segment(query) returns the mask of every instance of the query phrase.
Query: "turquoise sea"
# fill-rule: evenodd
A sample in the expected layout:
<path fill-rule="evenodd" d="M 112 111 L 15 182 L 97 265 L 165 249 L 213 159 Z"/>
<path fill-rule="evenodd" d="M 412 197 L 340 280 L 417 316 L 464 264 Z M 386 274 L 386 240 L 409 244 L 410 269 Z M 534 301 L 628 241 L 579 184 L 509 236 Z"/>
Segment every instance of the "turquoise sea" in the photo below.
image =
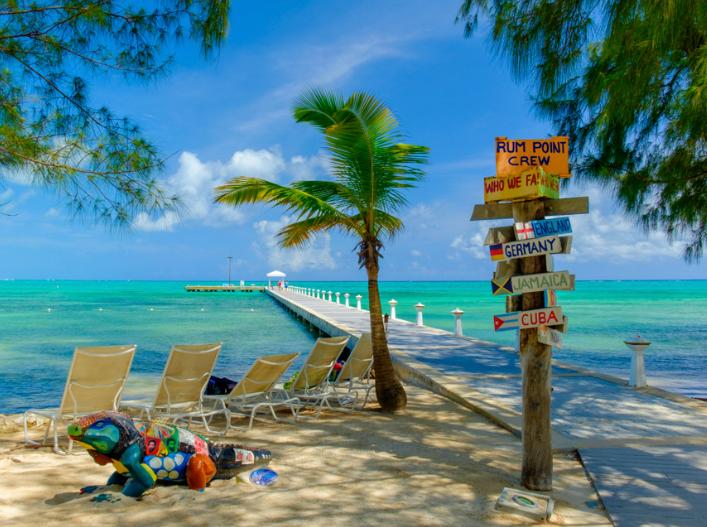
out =
<path fill-rule="evenodd" d="M 141 396 L 153 393 L 171 344 L 223 341 L 224 345 L 215 373 L 238 379 L 257 355 L 297 350 L 305 355 L 315 337 L 263 293 L 185 293 L 186 282 L 96 281 L 1 281 L 0 290 L 0 413 L 18 412 L 28 408 L 58 404 L 74 347 L 83 345 L 135 343 L 139 346 L 125 396 Z M 627 378 L 631 355 L 622 340 L 639 333 L 653 342 L 645 357 L 649 383 L 693 396 L 707 397 L 707 281 L 579 281 L 574 292 L 558 292 L 558 301 L 571 321 L 563 350 L 555 350 L 555 358 Z M 425 324 L 452 331 L 454 307 L 462 308 L 465 335 L 513 346 L 515 332 L 493 333 L 492 315 L 504 311 L 504 297 L 492 297 L 489 282 L 382 282 L 381 293 L 386 311 L 388 299 L 396 298 L 398 318 L 415 320 L 415 303 L 424 303 Z M 356 293 L 367 297 L 365 282 L 290 282 L 302 286 L 337 291 L 350 293 L 353 306 Z"/>

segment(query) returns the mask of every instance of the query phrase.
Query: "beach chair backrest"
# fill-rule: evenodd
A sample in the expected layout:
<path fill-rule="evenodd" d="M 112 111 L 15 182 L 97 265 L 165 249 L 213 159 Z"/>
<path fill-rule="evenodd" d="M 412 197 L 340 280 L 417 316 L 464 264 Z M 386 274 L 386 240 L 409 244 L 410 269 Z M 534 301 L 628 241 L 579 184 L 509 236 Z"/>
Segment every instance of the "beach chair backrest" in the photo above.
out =
<path fill-rule="evenodd" d="M 291 365 L 299 354 L 297 353 L 292 353 L 288 354 L 271 355 L 258 358 L 244 377 L 238 383 L 230 393 L 228 397 L 245 397 L 265 393 L 271 390 L 280 378 Z"/>
<path fill-rule="evenodd" d="M 299 372 L 295 381 L 291 389 L 295 391 L 308 389 L 320 386 L 327 379 L 336 360 L 346 345 L 349 339 L 348 335 L 343 337 L 335 337 L 321 338 L 317 339 L 313 348 Z"/>
<path fill-rule="evenodd" d="M 364 379 L 369 375 L 373 362 L 373 354 L 371 337 L 370 333 L 363 333 L 359 338 L 357 343 L 342 368 L 337 378 L 337 383 L 344 382 L 354 379 Z"/>
<path fill-rule="evenodd" d="M 131 366 L 136 349 L 136 345 L 77 347 L 74 353 L 60 407 L 60 415 L 65 416 L 104 411 L 117 410 L 121 394 Z"/>
<path fill-rule="evenodd" d="M 200 402 L 205 387 L 211 375 L 221 349 L 222 343 L 208 343 L 210 344 L 178 345 L 173 346 L 166 364 L 153 406 L 157 408 L 171 407 L 177 405 L 183 406 Z"/>

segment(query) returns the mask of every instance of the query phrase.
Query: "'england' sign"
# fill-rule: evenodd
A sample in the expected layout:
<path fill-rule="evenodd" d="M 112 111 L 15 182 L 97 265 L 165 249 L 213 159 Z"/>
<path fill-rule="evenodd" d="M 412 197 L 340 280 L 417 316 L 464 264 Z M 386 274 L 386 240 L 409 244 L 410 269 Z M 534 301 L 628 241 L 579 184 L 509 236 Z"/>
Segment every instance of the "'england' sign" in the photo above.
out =
<path fill-rule="evenodd" d="M 495 331 L 504 331 L 516 329 L 525 329 L 543 326 L 554 326 L 563 324 L 563 314 L 560 306 L 526 311 L 519 311 L 497 315 L 494 315 L 494 327 Z"/>
<path fill-rule="evenodd" d="M 571 237 L 560 238 L 560 237 L 553 236 L 543 238 L 489 245 L 491 259 L 494 261 L 528 257 L 569 252 Z"/>
<path fill-rule="evenodd" d="M 555 218 L 539 220 L 531 220 L 530 225 L 533 231 L 534 237 L 538 238 L 542 237 L 563 235 L 572 233 L 572 229 L 570 219 L 569 217 L 562 217 L 558 218 Z"/>
<path fill-rule="evenodd" d="M 495 142 L 496 158 L 496 175 L 500 178 L 515 176 L 532 167 L 540 167 L 547 173 L 563 178 L 570 177 L 569 164 L 569 153 L 568 136 L 559 136 L 547 139 L 531 140 L 515 140 L 504 137 L 498 137 Z"/>
<path fill-rule="evenodd" d="M 522 293 L 527 293 L 548 290 L 574 290 L 575 286 L 575 276 L 566 271 L 537 274 L 514 276 L 511 281 L 511 289 L 513 294 Z"/>

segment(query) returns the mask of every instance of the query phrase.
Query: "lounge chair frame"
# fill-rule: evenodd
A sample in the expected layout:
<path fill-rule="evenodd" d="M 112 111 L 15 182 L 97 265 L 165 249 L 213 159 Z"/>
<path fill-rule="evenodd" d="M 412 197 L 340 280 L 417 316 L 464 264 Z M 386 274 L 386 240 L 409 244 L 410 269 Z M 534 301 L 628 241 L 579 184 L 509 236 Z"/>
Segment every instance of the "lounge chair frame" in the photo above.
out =
<path fill-rule="evenodd" d="M 23 419 L 24 442 L 28 445 L 40 446 L 46 444 L 53 429 L 53 449 L 56 453 L 63 454 L 67 453 L 59 447 L 59 422 L 72 419 L 100 411 L 117 411 L 127 377 L 130 370 L 136 349 L 136 345 L 76 347 L 74 353 L 61 403 L 58 408 L 36 409 L 30 409 L 24 412 Z M 129 354 L 126 368 L 111 382 L 89 383 L 73 380 L 77 365 L 85 355 L 100 362 L 104 360 L 114 360 Z M 110 407 L 90 406 L 75 393 L 76 388 L 89 391 L 109 388 L 116 387 Z M 41 444 L 29 438 L 28 418 L 32 415 L 48 418 L 50 421 Z M 73 442 L 69 439 L 68 450 L 72 450 Z M 66 405 L 70 400 L 70 406 Z"/>

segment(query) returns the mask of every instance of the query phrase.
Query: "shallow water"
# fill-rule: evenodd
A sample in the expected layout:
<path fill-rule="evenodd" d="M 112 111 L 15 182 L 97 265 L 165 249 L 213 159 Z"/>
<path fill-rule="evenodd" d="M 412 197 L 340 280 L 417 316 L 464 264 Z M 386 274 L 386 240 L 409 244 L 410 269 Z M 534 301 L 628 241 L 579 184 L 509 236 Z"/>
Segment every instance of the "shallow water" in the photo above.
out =
<path fill-rule="evenodd" d="M 59 403 L 74 346 L 137 343 L 138 349 L 124 396 L 150 396 L 163 369 L 171 344 L 223 341 L 224 345 L 215 373 L 238 379 L 258 355 L 295 351 L 306 354 L 315 338 L 271 299 L 260 293 L 209 294 L 185 293 L 184 282 L 56 281 L 1 281 L 0 292 L 0 414 Z M 577 291 L 558 293 L 558 302 L 569 316 L 570 326 L 564 349 L 554 351 L 557 358 L 627 378 L 631 353 L 623 345 L 624 338 L 639 333 L 653 342 L 645 358 L 650 383 L 695 396 L 707 396 L 707 281 L 660 282 L 577 282 Z M 414 321 L 414 303 L 423 302 L 426 325 L 453 330 L 452 308 L 464 309 L 464 334 L 511 345 L 516 334 L 492 332 L 492 314 L 503 312 L 503 297 L 492 297 L 488 282 L 385 282 L 380 285 L 383 302 L 395 297 L 399 317 Z M 366 295 L 364 282 L 302 282 L 298 285 L 350 293 L 353 306 L 355 293 Z"/>

